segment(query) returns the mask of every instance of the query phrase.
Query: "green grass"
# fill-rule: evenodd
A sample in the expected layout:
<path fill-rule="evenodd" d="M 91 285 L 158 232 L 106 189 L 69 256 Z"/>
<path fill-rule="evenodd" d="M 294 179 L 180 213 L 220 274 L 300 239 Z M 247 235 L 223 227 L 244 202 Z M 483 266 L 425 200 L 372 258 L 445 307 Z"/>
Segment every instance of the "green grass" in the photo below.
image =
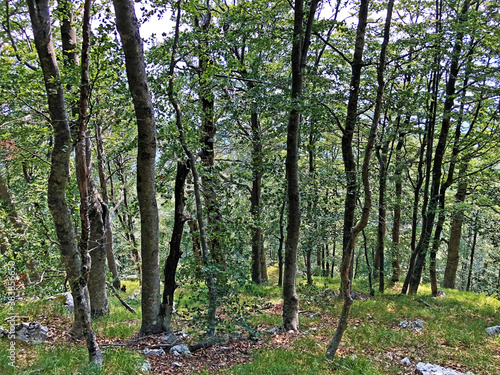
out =
<path fill-rule="evenodd" d="M 298 279 L 297 287 L 300 303 L 300 332 L 284 346 L 272 346 L 271 335 L 265 331 L 282 323 L 281 310 L 267 308 L 281 303 L 281 289 L 276 287 L 275 272 L 270 268 L 270 283 L 259 285 L 247 284 L 238 295 L 239 307 L 248 308 L 248 324 L 261 329 L 260 339 L 268 341 L 268 346 L 253 352 L 252 362 L 220 370 L 222 374 L 389 374 L 404 373 L 405 369 L 400 363 L 400 358 L 408 356 L 412 362 L 423 361 L 444 365 L 460 364 L 464 370 L 480 374 L 500 374 L 500 337 L 492 338 L 486 335 L 485 327 L 500 324 L 500 301 L 487 296 L 445 289 L 446 297 L 432 298 L 428 285 L 423 285 L 416 296 L 399 296 L 400 284 L 393 285 L 386 292 L 364 301 L 355 301 L 351 309 L 349 326 L 344 335 L 337 358 L 333 361 L 325 359 L 326 348 L 334 333 L 343 302 L 332 294 L 339 289 L 339 279 L 316 277 L 313 286 L 308 286 L 303 278 Z M 88 357 L 84 345 L 67 343 L 32 346 L 16 343 L 17 369 L 12 372 L 7 355 L 8 341 L 3 339 L 0 343 L 0 374 L 137 374 L 144 361 L 143 355 L 136 351 L 104 347 L 104 366 L 100 369 L 87 365 Z M 94 319 L 93 326 L 97 335 L 111 340 L 132 338 L 140 329 L 140 301 L 131 299 L 127 300 L 139 313 L 133 314 L 124 309 L 116 298 L 110 295 L 110 315 Z M 16 313 L 30 320 L 55 319 L 63 325 L 62 329 L 68 331 L 73 317 L 62 305 L 61 301 L 38 300 L 16 304 Z M 196 298 L 196 293 L 183 285 L 183 300 L 179 305 L 185 315 L 192 309 L 205 307 Z M 399 322 L 419 319 L 424 322 L 424 331 L 419 333 L 399 328 Z M 126 299 L 138 292 L 139 286 L 137 282 L 126 282 L 128 292 L 122 295 Z M 353 290 L 368 293 L 366 282 L 354 280 Z M 9 312 L 4 305 L 0 310 L 0 320 L 4 321 Z M 185 329 L 183 321 L 178 318 L 173 322 L 176 329 Z M 392 353 L 394 360 L 386 360 L 388 353 Z"/>

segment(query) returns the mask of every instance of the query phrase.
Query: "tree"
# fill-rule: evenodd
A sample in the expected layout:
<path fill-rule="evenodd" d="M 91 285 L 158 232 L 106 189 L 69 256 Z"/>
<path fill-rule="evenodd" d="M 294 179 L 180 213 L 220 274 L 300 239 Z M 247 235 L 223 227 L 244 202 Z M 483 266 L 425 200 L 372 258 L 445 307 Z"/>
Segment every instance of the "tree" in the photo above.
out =
<path fill-rule="evenodd" d="M 48 183 L 48 203 L 55 225 L 64 263 L 75 303 L 75 309 L 79 310 L 83 332 L 89 353 L 90 362 L 102 365 L 102 356 L 91 325 L 90 314 L 85 291 L 90 269 L 88 252 L 82 248 L 78 251 L 74 229 L 72 225 L 71 214 L 67 204 L 65 191 L 69 178 L 69 159 L 72 152 L 70 127 L 66 111 L 63 86 L 60 80 L 60 74 L 56 58 L 52 39 L 50 14 L 48 1 L 42 0 L 28 0 L 29 11 L 36 47 L 44 77 L 48 100 L 51 123 L 54 129 L 54 145 L 51 158 L 51 170 Z"/>
<path fill-rule="evenodd" d="M 300 114 L 299 106 L 303 89 L 303 77 L 315 14 L 318 0 L 311 1 L 307 18 L 304 20 L 304 4 L 303 0 L 296 0 L 294 10 L 294 25 L 292 55 L 292 90 L 291 94 L 292 106 L 289 116 L 287 139 L 287 146 L 286 169 L 288 185 L 288 220 L 287 235 L 285 247 L 285 262 L 283 284 L 283 325 L 286 330 L 298 331 L 298 309 L 299 303 L 296 291 L 296 279 L 297 265 L 296 261 L 300 227 L 300 198 L 298 164 L 298 158 Z M 307 25 L 305 31 L 302 27 L 305 21 Z"/>
<path fill-rule="evenodd" d="M 441 171 L 451 119 L 451 112 L 454 106 L 455 92 L 455 85 L 459 70 L 459 61 L 462 48 L 462 42 L 464 37 L 464 33 L 461 29 L 457 34 L 452 53 L 449 76 L 446 88 L 446 96 L 440 134 L 434 155 L 432 171 L 432 183 L 430 191 L 430 196 L 429 205 L 425 213 L 422 231 L 420 238 L 415 250 L 416 257 L 415 266 L 411 273 L 409 283 L 409 294 L 416 294 L 421 279 L 421 275 L 427 252 L 440 196 Z M 466 14 L 468 13 L 470 4 L 469 0 L 465 0 L 459 18 L 459 23 L 464 22 Z M 407 292 L 403 289 L 403 293 Z"/>
<path fill-rule="evenodd" d="M 357 110 L 361 71 L 363 64 L 363 53 L 368 12 L 368 0 L 361 2 L 359 13 L 359 20 L 352 64 L 351 85 L 345 127 L 343 131 L 342 148 L 347 184 L 345 203 L 343 237 L 343 251 L 341 269 L 341 285 L 344 302 L 337 329 L 327 349 L 326 355 L 330 358 L 334 358 L 344 332 L 347 327 L 350 308 L 353 302 L 351 295 L 351 281 L 350 277 L 356 239 L 360 232 L 365 228 L 368 221 L 371 204 L 371 194 L 369 180 L 369 164 L 377 133 L 378 124 L 380 117 L 385 86 L 384 76 L 386 60 L 386 53 L 389 40 L 393 6 L 393 0 L 389 0 L 387 7 L 387 13 L 384 30 L 384 34 L 377 71 L 377 79 L 378 85 L 373 118 L 363 160 L 362 171 L 362 178 L 364 194 L 364 202 L 360 220 L 354 226 L 354 215 L 357 198 L 357 184 L 356 167 L 352 147 L 352 140 L 358 114 Z"/>
<path fill-rule="evenodd" d="M 156 129 L 151 95 L 148 87 L 142 40 L 139 31 L 139 26 L 136 16 L 133 2 L 125 0 L 113 0 L 117 29 L 120 35 L 125 55 L 126 71 L 136 115 L 138 134 L 137 167 L 137 190 L 141 219 L 141 253 L 143 269 L 148 271 L 142 273 L 142 297 L 141 301 L 142 313 L 141 334 L 146 334 L 160 332 L 165 330 L 160 315 L 160 284 L 158 238 L 158 209 L 156 199 L 155 175 L 156 139 Z"/>

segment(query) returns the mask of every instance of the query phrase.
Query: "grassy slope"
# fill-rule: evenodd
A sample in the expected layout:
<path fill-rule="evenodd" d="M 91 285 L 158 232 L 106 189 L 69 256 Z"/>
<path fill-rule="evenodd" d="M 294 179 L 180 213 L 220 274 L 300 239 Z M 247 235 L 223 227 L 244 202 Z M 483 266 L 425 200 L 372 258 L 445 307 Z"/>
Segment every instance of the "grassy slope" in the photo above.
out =
<path fill-rule="evenodd" d="M 444 298 L 431 298 L 429 289 L 424 285 L 417 296 L 398 296 L 399 285 L 379 296 L 363 301 L 356 301 L 352 309 L 350 325 L 342 341 L 339 359 L 333 362 L 325 360 L 324 353 L 333 334 L 341 306 L 341 301 L 333 297 L 332 291 L 339 289 L 339 281 L 326 278 L 315 278 L 315 286 L 305 286 L 303 280 L 299 280 L 301 334 L 269 336 L 265 331 L 281 323 L 280 308 L 264 309 L 250 320 L 252 324 L 259 327 L 269 346 L 254 353 L 254 362 L 226 369 L 225 374 L 399 374 L 410 373 L 399 361 L 404 357 L 409 357 L 412 362 L 425 361 L 479 374 L 500 374 L 500 338 L 490 338 L 485 333 L 485 327 L 500 324 L 500 301 L 481 295 L 470 293 L 447 290 Z M 14 373 L 8 365 L 7 353 L 8 342 L 3 339 L 0 343 L 0 374 L 136 374 L 143 361 L 143 356 L 139 353 L 121 348 L 105 348 L 105 366 L 101 371 L 81 365 L 88 359 L 83 344 L 51 343 L 33 347 L 17 342 L 17 368 Z M 110 297 L 111 303 L 111 315 L 94 321 L 94 326 L 99 338 L 107 340 L 131 338 L 139 329 L 140 317 L 125 310 L 114 297 Z M 27 303 L 19 303 L 16 307 L 16 313 L 47 325 L 69 329 L 71 317 L 57 301 L 38 301 Z M 280 289 L 270 285 L 248 287 L 245 292 L 262 296 L 262 307 L 269 301 L 271 306 L 280 303 Z M 421 319 L 424 323 L 424 331 L 420 333 L 399 329 L 399 322 L 403 320 Z M 129 296 L 138 286 L 130 281 L 127 286 Z M 1 307 L 0 318 L 2 323 L 7 316 L 7 308 Z M 363 284 L 354 282 L 354 290 L 367 291 Z M 133 301 L 133 305 L 138 311 L 140 307 L 139 301 Z"/>

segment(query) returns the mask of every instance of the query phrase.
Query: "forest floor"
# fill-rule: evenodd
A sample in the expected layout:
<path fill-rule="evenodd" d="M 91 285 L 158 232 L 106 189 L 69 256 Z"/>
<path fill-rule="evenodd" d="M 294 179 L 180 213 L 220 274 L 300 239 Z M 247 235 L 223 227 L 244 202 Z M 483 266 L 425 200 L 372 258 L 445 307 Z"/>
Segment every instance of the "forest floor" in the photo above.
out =
<path fill-rule="evenodd" d="M 492 338 L 485 333 L 485 328 L 500 324 L 500 301 L 487 296 L 445 289 L 445 296 L 432 298 L 428 287 L 424 284 L 416 296 L 399 296 L 400 284 L 391 285 L 385 293 L 370 297 L 366 294 L 367 288 L 363 282 L 353 282 L 359 298 L 352 305 L 350 322 L 335 360 L 328 360 L 323 356 L 335 330 L 343 301 L 338 297 L 339 279 L 316 277 L 314 285 L 309 286 L 299 277 L 298 290 L 300 302 L 300 329 L 298 333 L 286 332 L 278 329 L 282 319 L 281 290 L 276 286 L 274 269 L 270 269 L 270 283 L 261 286 L 249 285 L 237 296 L 238 303 L 220 312 L 221 326 L 216 337 L 220 340 L 209 347 L 194 351 L 191 356 L 177 356 L 169 352 L 160 357 L 142 354 L 144 348 L 161 348 L 162 336 L 136 337 L 140 324 L 140 313 L 134 314 L 125 310 L 114 296 L 110 296 L 111 315 L 96 319 L 93 324 L 104 355 L 104 365 L 100 370 L 86 365 L 87 355 L 84 343 L 74 341 L 66 335 L 71 326 L 72 316 L 64 307 L 61 301 L 31 298 L 16 304 L 16 314 L 24 321 L 37 321 L 49 328 L 49 338 L 45 343 L 33 346 L 16 341 L 16 370 L 8 365 L 8 340 L 0 340 L 0 374 L 137 374 L 148 373 L 140 369 L 147 359 L 153 374 L 358 374 L 416 374 L 415 367 L 418 362 L 427 362 L 464 372 L 470 371 L 477 375 L 500 375 L 500 337 Z M 180 290 L 179 313 L 174 322 L 174 330 L 185 344 L 192 345 L 204 341 L 195 317 L 188 314 L 189 292 Z M 127 292 L 121 294 L 136 310 L 140 310 L 140 302 L 137 297 L 140 285 L 126 280 Z M 405 320 L 409 322 L 419 320 L 424 324 L 421 331 L 401 327 L 400 323 Z M 0 325 L 6 328 L 7 306 L 0 306 Z M 229 320 L 238 315 L 236 324 L 223 324 Z M 195 302 L 191 309 L 201 311 L 203 307 Z M 411 367 L 400 362 L 405 358 L 409 358 Z M 242 306 L 252 307 L 242 312 Z"/>

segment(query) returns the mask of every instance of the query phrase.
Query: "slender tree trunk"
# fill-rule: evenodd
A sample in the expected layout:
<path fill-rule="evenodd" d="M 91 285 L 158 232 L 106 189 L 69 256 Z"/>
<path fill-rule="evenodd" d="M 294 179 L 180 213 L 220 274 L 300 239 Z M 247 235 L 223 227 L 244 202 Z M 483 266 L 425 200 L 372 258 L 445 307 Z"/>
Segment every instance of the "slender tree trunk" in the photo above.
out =
<path fill-rule="evenodd" d="M 170 245 L 170 252 L 165 262 L 164 273 L 164 285 L 162 311 L 164 324 L 167 331 L 171 331 L 171 323 L 174 307 L 174 293 L 177 286 L 175 279 L 178 263 L 183 253 L 181 246 L 184 224 L 188 218 L 184 214 L 185 199 L 184 192 L 185 182 L 190 170 L 187 163 L 177 162 L 177 171 L 175 183 L 175 190 L 174 195 L 175 199 L 174 218 L 174 223 Z"/>
<path fill-rule="evenodd" d="M 379 204 L 377 236 L 377 252 L 376 250 L 378 261 L 379 285 L 379 292 L 383 294 L 385 287 L 385 282 L 384 278 L 385 274 L 384 265 L 384 248 L 386 228 L 386 213 L 385 196 L 387 184 L 387 157 L 389 146 L 389 141 L 384 141 L 381 149 L 377 149 L 377 155 L 379 162 Z"/>
<path fill-rule="evenodd" d="M 207 235 L 208 245 L 210 250 L 209 255 L 213 264 L 217 264 L 219 268 L 224 268 L 227 262 L 220 245 L 220 226 L 222 219 L 216 192 L 216 179 L 214 174 L 215 162 L 215 140 L 217 128 L 215 122 L 215 116 L 214 112 L 215 102 L 215 96 L 213 92 L 212 83 L 208 77 L 211 61 L 208 50 L 209 48 L 207 36 L 211 25 L 211 12 L 208 2 L 206 12 L 201 21 L 195 16 L 195 26 L 200 32 L 200 37 L 198 41 L 198 58 L 199 62 L 198 71 L 198 75 L 200 84 L 198 93 L 201 106 L 201 130 L 202 134 L 200 159 L 203 167 L 201 177 L 204 202 L 207 212 Z M 223 284 L 223 275 L 219 274 L 217 278 Z"/>
<path fill-rule="evenodd" d="M 368 13 L 368 0 L 362 0 L 360 5 L 359 18 L 353 57 L 349 99 L 345 127 L 342 140 L 342 151 L 347 182 L 345 204 L 343 238 L 343 252 L 341 268 L 341 284 L 344 301 L 343 307 L 335 333 L 327 349 L 326 355 L 329 359 L 334 357 L 339 346 L 344 332 L 347 327 L 350 308 L 353 302 L 351 295 L 351 281 L 349 277 L 357 236 L 365 228 L 368 221 L 371 204 L 371 193 L 369 181 L 369 166 L 372 152 L 376 139 L 378 124 L 380 117 L 385 86 L 384 75 L 387 46 L 389 42 L 389 38 L 393 4 L 393 0 L 389 0 L 384 31 L 384 39 L 382 44 L 377 72 L 378 87 L 373 119 L 368 140 L 365 149 L 362 168 L 362 176 L 364 195 L 364 201 L 361 218 L 358 223 L 354 226 L 354 214 L 357 199 L 356 194 L 357 186 L 356 165 L 352 148 L 352 140 L 357 118 L 357 110 L 364 44 Z"/>
<path fill-rule="evenodd" d="M 196 275 L 200 280 L 203 276 L 202 268 L 204 263 L 202 255 L 200 249 L 200 236 L 198 228 L 198 224 L 196 220 L 192 219 L 188 221 L 188 225 L 190 230 L 192 245 L 192 249 L 196 264 Z"/>
<path fill-rule="evenodd" d="M 429 273 L 430 277 L 431 289 L 432 296 L 437 296 L 438 292 L 438 286 L 436 266 L 436 262 L 437 254 L 439 247 L 441 243 L 441 235 L 445 219 L 444 208 L 444 201 L 440 210 L 438 220 L 436 225 L 432 247 L 430 255 L 429 266 Z"/>
<path fill-rule="evenodd" d="M 69 162 L 72 149 L 72 142 L 70 128 L 65 106 L 63 87 L 60 81 L 60 75 L 52 39 L 50 14 L 48 0 L 28 0 L 29 12 L 31 20 L 36 48 L 42 69 L 48 98 L 49 112 L 54 133 L 54 145 L 51 158 L 51 169 L 48 184 L 48 203 L 54 222 L 62 254 L 62 261 L 65 266 L 75 303 L 75 309 L 79 310 L 79 315 L 89 354 L 89 361 L 102 366 L 102 356 L 91 325 L 90 314 L 85 293 L 89 269 L 88 253 L 80 253 L 77 246 L 75 232 L 72 224 L 71 213 L 67 204 L 65 191 L 69 180 Z"/>
<path fill-rule="evenodd" d="M 120 289 L 121 285 L 113 249 L 113 244 L 112 217 L 112 213 L 108 206 L 110 204 L 107 185 L 107 179 L 104 162 L 105 157 L 103 144 L 102 129 L 101 125 L 98 122 L 95 129 L 96 135 L 97 161 L 101 193 L 103 202 L 108 208 L 108 214 L 105 218 L 105 236 L 106 240 L 105 244 L 108 266 L 113 277 L 112 285 L 117 289 Z"/>
<path fill-rule="evenodd" d="M 443 287 L 455 289 L 456 272 L 458 268 L 460 244 L 462 233 L 462 226 L 464 213 L 464 209 L 460 206 L 465 200 L 467 192 L 467 183 L 464 177 L 467 169 L 467 164 L 464 164 L 459 173 L 459 181 L 457 191 L 455 198 L 456 208 L 453 214 L 452 219 L 448 248 L 447 261 L 444 276 Z"/>
<path fill-rule="evenodd" d="M 418 254 L 416 242 L 419 204 L 422 186 L 425 180 L 424 191 L 423 196 L 424 196 L 421 210 L 423 219 L 422 226 L 424 229 L 428 218 L 425 214 L 428 203 L 430 182 L 434 131 L 437 112 L 437 105 L 438 87 L 440 76 L 439 72 L 433 71 L 431 77 L 428 91 L 431 93 L 431 97 L 428 111 L 429 117 L 425 125 L 425 135 L 421 145 L 418 167 L 418 177 L 414 191 L 414 199 L 412 221 L 412 233 L 411 246 L 412 252 L 410 258 L 409 265 L 402 289 L 402 294 L 406 294 L 414 268 L 416 259 Z M 425 154 L 425 168 L 426 166 L 425 179 L 423 174 L 424 159 Z M 435 60 L 439 62 L 439 52 Z"/>
<path fill-rule="evenodd" d="M 472 244 L 471 249 L 470 260 L 468 274 L 466 287 L 466 291 L 470 291 L 470 288 L 472 284 L 472 278 L 474 259 L 476 245 L 477 241 L 478 233 L 478 213 L 476 213 L 476 216 L 475 221 L 473 225 L 474 231 Z"/>
<path fill-rule="evenodd" d="M 262 227 L 260 222 L 261 212 L 261 192 L 262 170 L 262 153 L 261 130 L 257 112 L 254 109 L 251 114 L 252 144 L 253 144 L 252 159 L 252 184 L 251 197 L 252 231 L 252 281 L 258 285 L 263 281 L 262 264 L 266 265 L 263 248 L 263 238 Z M 254 86 L 249 84 L 251 90 Z"/>
<path fill-rule="evenodd" d="M 140 283 L 142 284 L 142 258 L 138 248 L 137 241 L 134 232 L 135 232 L 133 214 L 130 208 L 128 201 L 129 194 L 126 181 L 124 170 L 125 167 L 123 158 L 120 155 L 117 159 L 117 176 L 122 186 L 123 204 L 124 209 L 118 215 L 119 220 L 125 232 L 128 244 L 131 246 L 131 252 L 129 255 L 132 265 L 135 265 L 137 269 Z"/>
<path fill-rule="evenodd" d="M 144 335 L 163 331 L 164 328 L 160 318 L 160 280 L 158 238 L 158 209 L 156 199 L 155 175 L 156 139 L 156 128 L 154 118 L 154 111 L 147 81 L 142 40 L 139 31 L 139 24 L 135 14 L 134 3 L 128 0 L 113 0 L 115 10 L 117 27 L 123 46 L 128 82 L 136 115 L 138 131 L 137 178 L 137 191 L 141 221 L 141 253 L 143 270 L 141 299 L 142 319 L 140 333 Z"/>
<path fill-rule="evenodd" d="M 89 68 L 90 33 L 90 15 L 91 1 L 87 0 L 85 4 L 82 44 L 81 75 L 79 109 L 77 124 L 78 134 L 76 150 L 77 168 L 77 178 L 80 192 L 81 202 L 80 212 L 82 227 L 82 233 L 79 246 L 89 253 L 91 258 L 89 276 L 88 289 L 90 298 L 91 316 L 107 315 L 109 311 L 106 289 L 106 280 L 105 235 L 104 226 L 107 209 L 103 204 L 93 180 L 92 172 L 90 135 L 87 129 L 88 116 L 87 112 L 90 95 Z"/>
<path fill-rule="evenodd" d="M 208 325 L 207 334 L 214 337 L 216 328 L 216 314 L 218 302 L 218 295 L 216 281 L 216 276 L 210 267 L 209 248 L 205 227 L 203 212 L 201 188 L 201 183 L 196 164 L 196 158 L 189 148 L 185 136 L 182 119 L 182 111 L 174 92 L 174 77 L 176 61 L 176 55 L 179 39 L 179 34 L 181 15 L 181 1 L 178 1 L 177 8 L 176 23 L 169 72 L 168 98 L 175 112 L 176 124 L 178 132 L 178 137 L 184 151 L 189 161 L 192 175 L 196 207 L 196 215 L 199 228 L 199 238 L 201 245 L 202 254 L 204 266 L 204 272 L 205 282 L 207 286 L 209 302 L 207 312 L 207 321 Z M 208 12 L 207 17 L 211 16 Z"/>
<path fill-rule="evenodd" d="M 62 0 L 58 2 L 58 11 L 62 14 L 61 32 L 61 36 L 63 55 L 63 61 L 64 65 L 70 71 L 74 71 L 79 64 L 76 31 L 74 24 L 74 15 L 71 6 L 71 2 L 67 0 Z M 70 333 L 74 338 L 83 339 L 83 334 L 82 319 L 79 309 L 74 309 L 74 321 Z M 71 117 L 69 121 L 74 126 L 79 115 L 79 109 L 78 100 L 75 100 L 70 103 L 71 109 Z M 76 146 L 75 155 L 75 167 L 78 168 L 79 159 L 82 160 L 81 151 Z M 90 298 L 87 285 L 85 288 L 84 293 L 86 297 L 85 300 L 89 304 L 88 308 L 90 309 Z M 80 235 L 80 241 L 87 242 L 86 234 L 88 235 L 88 228 L 84 227 L 87 232 Z M 65 88 L 69 92 L 73 91 L 73 86 L 68 83 Z M 80 215 L 82 215 L 82 210 L 86 210 L 86 202 L 83 207 L 80 207 Z M 81 173 L 77 172 L 77 179 Z M 81 249 L 83 244 L 79 243 Z M 80 191 L 83 186 L 79 186 Z M 85 216 L 83 220 L 88 220 Z M 81 225 L 86 225 L 83 221 Z"/>
<path fill-rule="evenodd" d="M 330 278 L 333 278 L 334 272 L 335 259 L 336 251 L 336 239 L 334 239 L 332 249 L 332 261 L 331 265 Z"/>
<path fill-rule="evenodd" d="M 315 215 L 318 201 L 315 174 L 315 149 L 314 122 L 311 118 L 311 122 L 309 136 L 308 152 L 309 166 L 308 174 L 309 180 L 308 184 L 310 188 L 309 196 L 307 207 L 307 218 L 310 224 L 311 229 L 307 235 L 306 257 L 307 285 L 313 285 L 312 272 L 312 256 L 315 240 L 317 236 L 317 227 Z M 318 266 L 321 266 L 321 256 L 317 257 L 317 262 Z M 320 249 L 318 246 L 317 255 Z"/>
<path fill-rule="evenodd" d="M 284 198 L 282 204 L 281 203 L 280 214 L 279 223 L 280 233 L 278 251 L 278 286 L 283 286 L 283 246 L 285 241 L 284 232 L 284 217 L 286 201 L 286 198 Z"/>
<path fill-rule="evenodd" d="M 401 153 L 404 143 L 403 135 L 400 132 L 397 146 L 396 144 L 395 177 L 395 201 L 393 218 L 392 237 L 392 281 L 396 282 L 400 280 L 399 245 L 400 241 L 401 210 L 402 194 L 402 181 L 401 177 L 402 173 L 402 162 Z"/>
<path fill-rule="evenodd" d="M 88 287 L 89 292 L 92 317 L 105 315 L 109 314 L 108 300 L 106 290 L 106 245 L 107 241 L 106 232 L 106 224 L 109 220 L 108 216 L 109 214 L 108 207 L 101 198 L 92 176 L 91 153 L 90 133 L 86 135 L 86 147 L 88 178 L 88 199 L 89 203 L 88 212 L 90 227 L 88 249 L 91 256 L 91 266 Z"/>
<path fill-rule="evenodd" d="M 312 250 L 310 250 L 305 253 L 306 258 L 306 266 L 307 284 L 309 285 L 313 285 L 312 272 L 312 264 L 311 266 L 312 260 Z"/>
<path fill-rule="evenodd" d="M 322 247 L 321 262 L 322 276 L 326 278 L 327 274 L 326 270 L 328 269 L 328 263 L 327 265 L 326 260 L 328 257 L 328 245 L 326 244 L 323 246 Z"/>
<path fill-rule="evenodd" d="M 299 131 L 301 115 L 299 109 L 303 86 L 303 76 L 313 23 L 318 0 L 312 0 L 309 5 L 309 11 L 305 33 L 303 29 L 304 19 L 304 0 L 295 0 L 294 15 L 294 26 L 291 61 L 292 69 L 292 88 L 291 92 L 292 106 L 289 117 L 287 136 L 287 145 L 286 168 L 288 188 L 288 219 L 287 236 L 285 246 L 285 262 L 283 284 L 283 325 L 286 330 L 298 331 L 299 325 L 298 313 L 299 303 L 298 296 L 296 292 L 297 250 L 300 227 L 300 195 L 298 165 Z"/>
<path fill-rule="evenodd" d="M 438 205 L 440 189 L 441 171 L 451 119 L 451 112 L 454 105 L 456 81 L 460 67 L 460 56 L 462 48 L 462 41 L 464 36 L 464 32 L 461 28 L 457 33 L 456 40 L 453 48 L 448 81 L 446 87 L 446 96 L 441 130 L 435 152 L 432 173 L 432 186 L 431 186 L 429 207 L 425 216 L 425 221 L 420 239 L 415 251 L 417 255 L 413 272 L 410 279 L 409 290 L 410 294 L 416 294 L 421 280 L 421 275 L 425 260 L 434 221 L 436 209 Z M 469 9 L 470 0 L 465 0 L 459 19 L 459 23 L 463 23 L 465 16 Z"/>
<path fill-rule="evenodd" d="M 372 276 L 372 272 L 369 260 L 367 242 L 366 234 L 363 228 L 362 232 L 364 243 L 363 242 L 365 259 L 366 263 L 368 272 L 369 290 L 370 295 L 373 296 L 375 295 L 375 292 L 373 288 Z"/>

